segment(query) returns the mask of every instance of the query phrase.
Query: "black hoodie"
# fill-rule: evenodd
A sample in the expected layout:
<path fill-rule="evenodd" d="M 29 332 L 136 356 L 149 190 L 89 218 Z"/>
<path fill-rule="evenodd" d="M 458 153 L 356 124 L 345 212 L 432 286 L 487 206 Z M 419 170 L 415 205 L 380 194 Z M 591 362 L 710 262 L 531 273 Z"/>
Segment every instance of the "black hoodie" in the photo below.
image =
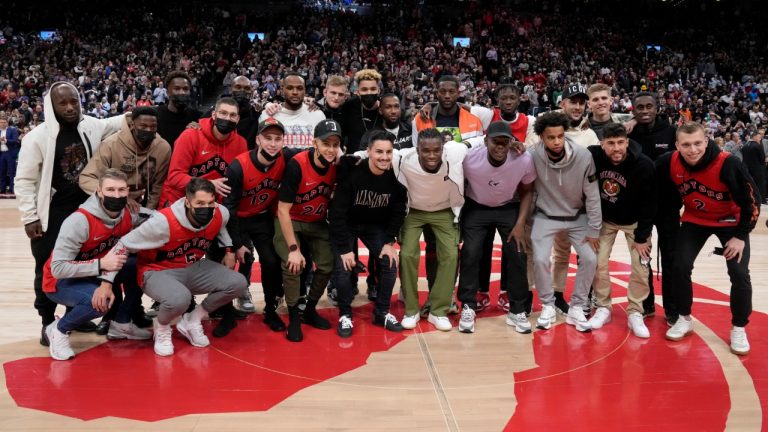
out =
<path fill-rule="evenodd" d="M 626 159 L 618 165 L 614 165 L 600 146 L 595 145 L 588 147 L 593 156 L 601 199 L 602 216 L 604 220 L 619 225 L 630 225 L 637 222 L 637 226 L 634 232 L 635 242 L 644 244 L 651 234 L 657 206 L 654 187 L 654 164 L 648 157 L 640 153 L 639 146 L 630 145 Z"/>
<path fill-rule="evenodd" d="M 657 118 L 651 128 L 645 125 L 638 124 L 629 135 L 630 138 L 638 142 L 642 149 L 642 153 L 647 156 L 653 161 L 657 160 L 661 155 L 675 150 L 676 134 L 676 128 L 671 126 L 663 120 Z"/>
<path fill-rule="evenodd" d="M 759 215 L 760 207 L 756 185 L 739 159 L 731 154 L 723 163 L 719 176 L 720 180 L 727 186 L 733 200 L 740 208 L 740 217 L 738 225 L 734 228 L 736 237 L 742 240 L 746 240 L 750 231 L 755 227 Z M 679 214 L 679 210 L 682 205 L 682 199 L 671 177 L 671 157 L 673 152 L 665 154 L 656 161 L 656 181 L 659 200 L 659 212 L 667 212 Z M 689 166 L 681 156 L 680 161 L 689 172 L 698 172 L 708 169 L 721 150 L 711 139 L 701 160 L 696 166 Z M 687 208 L 683 211 L 698 211 L 694 208 Z"/>

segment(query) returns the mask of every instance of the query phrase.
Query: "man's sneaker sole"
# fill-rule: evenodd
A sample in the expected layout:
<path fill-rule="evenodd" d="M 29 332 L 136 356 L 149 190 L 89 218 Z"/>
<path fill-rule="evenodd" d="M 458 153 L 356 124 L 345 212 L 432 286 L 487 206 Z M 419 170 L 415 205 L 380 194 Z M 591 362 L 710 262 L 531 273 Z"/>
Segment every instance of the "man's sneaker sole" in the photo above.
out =
<path fill-rule="evenodd" d="M 458 328 L 460 333 L 474 333 L 475 331 L 475 324 L 473 323 L 469 326 L 462 325 L 460 322 Z"/>
<path fill-rule="evenodd" d="M 735 355 L 741 356 L 745 356 L 749 354 L 750 350 L 744 351 L 739 351 L 735 350 L 732 348 L 730 348 L 730 352 Z"/>
<path fill-rule="evenodd" d="M 683 339 L 688 336 L 692 335 L 695 332 L 692 330 L 690 330 L 683 335 L 679 337 L 668 336 L 670 335 L 665 334 L 665 339 L 672 341 L 679 341 Z"/>
<path fill-rule="evenodd" d="M 513 327 L 516 332 L 523 334 L 527 334 L 532 333 L 532 328 L 528 328 L 520 327 L 517 322 L 506 317 L 505 321 L 506 325 Z"/>
<path fill-rule="evenodd" d="M 576 330 L 584 333 L 593 331 L 591 327 L 585 327 L 584 324 L 574 320 L 569 316 L 567 316 L 566 319 L 566 323 L 575 327 Z"/>

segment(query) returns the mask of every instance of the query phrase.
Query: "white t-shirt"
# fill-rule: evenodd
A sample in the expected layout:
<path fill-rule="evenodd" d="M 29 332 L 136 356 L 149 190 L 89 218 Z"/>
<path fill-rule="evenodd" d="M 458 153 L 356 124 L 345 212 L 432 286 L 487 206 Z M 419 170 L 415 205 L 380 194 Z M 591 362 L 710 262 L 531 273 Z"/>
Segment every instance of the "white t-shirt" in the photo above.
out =
<path fill-rule="evenodd" d="M 285 133 L 283 141 L 285 147 L 294 148 L 307 148 L 312 147 L 314 140 L 314 129 L 317 124 L 326 118 L 324 114 L 321 110 L 310 112 L 303 104 L 300 109 L 295 111 L 289 110 L 283 106 L 273 117 L 282 123 L 285 128 Z M 259 121 L 261 122 L 267 118 L 266 112 L 262 112 Z"/>

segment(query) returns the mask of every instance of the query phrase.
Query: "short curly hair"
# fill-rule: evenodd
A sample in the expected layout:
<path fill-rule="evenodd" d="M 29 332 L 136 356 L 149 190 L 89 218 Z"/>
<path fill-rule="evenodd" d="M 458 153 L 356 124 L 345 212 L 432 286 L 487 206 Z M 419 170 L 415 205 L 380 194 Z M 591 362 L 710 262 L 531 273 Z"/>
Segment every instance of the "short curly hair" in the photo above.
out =
<path fill-rule="evenodd" d="M 565 131 L 568 130 L 570 123 L 568 117 L 564 113 L 557 111 L 552 111 L 543 114 L 537 118 L 534 127 L 534 132 L 538 135 L 542 135 L 546 128 L 562 126 Z"/>
<path fill-rule="evenodd" d="M 354 78 L 356 83 L 359 84 L 361 81 L 372 80 L 376 81 L 377 83 L 381 82 L 382 76 L 379 72 L 374 69 L 363 69 L 355 73 Z"/>

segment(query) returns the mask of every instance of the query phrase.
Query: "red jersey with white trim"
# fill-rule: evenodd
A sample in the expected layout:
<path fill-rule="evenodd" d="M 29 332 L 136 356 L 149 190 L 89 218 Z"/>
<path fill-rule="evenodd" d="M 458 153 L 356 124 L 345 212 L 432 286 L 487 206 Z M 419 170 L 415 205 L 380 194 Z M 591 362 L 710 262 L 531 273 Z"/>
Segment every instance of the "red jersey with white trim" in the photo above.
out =
<path fill-rule="evenodd" d="M 80 208 L 77 211 L 85 216 L 88 223 L 88 239 L 81 245 L 80 250 L 74 261 L 89 261 L 99 259 L 105 256 L 108 252 L 117 242 L 120 238 L 132 230 L 132 216 L 127 208 L 123 210 L 123 216 L 120 222 L 113 228 L 107 227 L 100 219 L 84 209 Z M 43 292 L 56 292 L 56 287 L 57 279 L 52 276 L 51 267 L 52 254 L 44 265 L 43 274 Z"/>
<path fill-rule="evenodd" d="M 293 204 L 290 210 L 290 215 L 292 220 L 304 222 L 316 222 L 325 219 L 328 206 L 333 190 L 336 178 L 336 164 L 331 164 L 324 175 L 319 174 L 313 167 L 309 158 L 312 152 L 306 151 L 300 153 L 293 158 L 299 165 L 301 169 L 302 177 L 297 189 Z"/>
<path fill-rule="evenodd" d="M 145 271 L 159 271 L 186 267 L 198 261 L 203 257 L 222 228 L 223 216 L 218 205 L 215 209 L 213 219 L 202 231 L 195 231 L 184 227 L 175 216 L 171 207 L 164 208 L 158 212 L 167 219 L 169 227 L 169 242 L 157 249 L 146 250 L 138 252 L 137 277 L 140 285 L 143 285 Z"/>
<path fill-rule="evenodd" d="M 278 192 L 285 169 L 286 165 L 285 157 L 280 152 L 280 156 L 266 172 L 260 170 L 253 164 L 250 153 L 243 153 L 236 158 L 239 162 L 243 171 L 243 177 L 242 196 L 239 204 L 237 208 L 237 216 L 242 218 L 252 216 L 263 213 L 269 210 L 273 210 L 277 200 Z"/>
<path fill-rule="evenodd" d="M 518 142 L 525 142 L 529 125 L 529 120 L 528 116 L 524 114 L 518 113 L 516 118 L 514 122 L 510 122 L 510 129 L 512 134 Z M 497 107 L 493 109 L 493 116 L 491 122 L 502 120 L 500 108 Z"/>

